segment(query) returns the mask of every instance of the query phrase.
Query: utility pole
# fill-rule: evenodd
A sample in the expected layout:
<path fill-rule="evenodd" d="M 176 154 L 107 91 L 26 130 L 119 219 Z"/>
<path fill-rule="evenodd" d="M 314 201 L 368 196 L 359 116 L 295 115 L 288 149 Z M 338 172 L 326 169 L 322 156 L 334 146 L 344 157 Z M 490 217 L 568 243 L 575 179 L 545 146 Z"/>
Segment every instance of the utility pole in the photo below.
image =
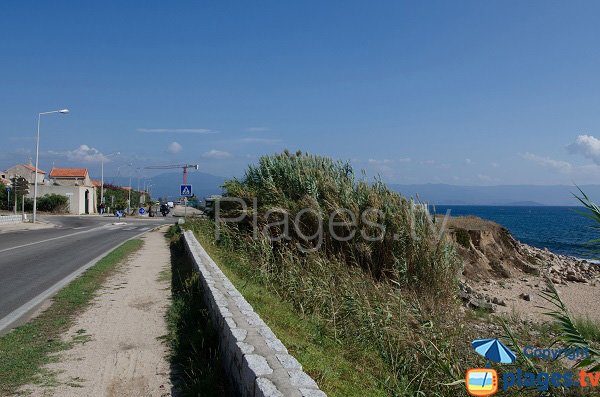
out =
<path fill-rule="evenodd" d="M 28 181 L 24 178 L 20 176 L 15 176 L 12 181 L 13 187 L 15 191 L 15 216 L 17 213 L 17 198 L 20 194 L 22 201 L 21 205 L 23 220 L 25 217 L 25 198 L 28 193 L 29 195 L 28 187 Z"/>

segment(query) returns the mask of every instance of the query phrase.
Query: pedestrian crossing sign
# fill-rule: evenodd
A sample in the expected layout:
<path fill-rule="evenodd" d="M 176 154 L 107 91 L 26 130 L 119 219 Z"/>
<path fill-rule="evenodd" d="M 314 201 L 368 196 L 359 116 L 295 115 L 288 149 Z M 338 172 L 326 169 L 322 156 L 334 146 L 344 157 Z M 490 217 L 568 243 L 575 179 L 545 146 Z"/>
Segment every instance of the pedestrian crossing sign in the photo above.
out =
<path fill-rule="evenodd" d="M 192 185 L 190 184 L 184 185 L 186 184 L 182 184 L 181 186 L 180 184 L 180 195 L 183 197 L 190 197 L 193 195 L 192 192 Z"/>

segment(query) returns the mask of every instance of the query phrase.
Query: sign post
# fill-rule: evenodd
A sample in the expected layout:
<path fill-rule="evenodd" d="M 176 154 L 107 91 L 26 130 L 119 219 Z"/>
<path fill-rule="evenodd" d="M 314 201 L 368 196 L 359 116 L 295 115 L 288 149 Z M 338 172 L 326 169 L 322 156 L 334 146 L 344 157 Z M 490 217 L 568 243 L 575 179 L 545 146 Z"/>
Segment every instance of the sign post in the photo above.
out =
<path fill-rule="evenodd" d="M 180 186 L 180 195 L 183 197 L 191 197 L 193 196 L 192 189 L 192 185 L 190 184 L 183 184 L 181 185 Z"/>
<path fill-rule="evenodd" d="M 187 198 L 193 196 L 192 189 L 192 185 L 190 184 L 184 184 L 180 185 L 180 191 L 182 198 L 183 196 L 184 208 L 184 218 L 188 217 L 187 216 Z"/>

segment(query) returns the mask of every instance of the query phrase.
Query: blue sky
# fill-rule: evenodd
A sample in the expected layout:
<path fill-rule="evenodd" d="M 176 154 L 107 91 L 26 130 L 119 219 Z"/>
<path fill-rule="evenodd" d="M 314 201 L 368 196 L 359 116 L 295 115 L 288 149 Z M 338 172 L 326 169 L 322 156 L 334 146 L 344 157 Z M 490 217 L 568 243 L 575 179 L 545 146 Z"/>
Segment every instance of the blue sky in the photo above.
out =
<path fill-rule="evenodd" d="M 597 183 L 600 179 L 600 52 L 598 48 L 600 2 L 514 1 L 399 2 L 317 1 L 124 2 L 6 1 L 0 3 L 0 169 L 33 157 L 37 112 L 69 107 L 70 116 L 49 115 L 42 120 L 41 168 L 55 166 L 85 166 L 98 176 L 100 157 L 119 150 L 122 154 L 106 163 L 107 175 L 115 174 L 118 166 L 131 160 L 138 166 L 184 162 L 199 163 L 203 171 L 224 176 L 241 175 L 245 166 L 262 154 L 295 149 L 351 160 L 355 165 L 394 183 L 515 184 Z"/>

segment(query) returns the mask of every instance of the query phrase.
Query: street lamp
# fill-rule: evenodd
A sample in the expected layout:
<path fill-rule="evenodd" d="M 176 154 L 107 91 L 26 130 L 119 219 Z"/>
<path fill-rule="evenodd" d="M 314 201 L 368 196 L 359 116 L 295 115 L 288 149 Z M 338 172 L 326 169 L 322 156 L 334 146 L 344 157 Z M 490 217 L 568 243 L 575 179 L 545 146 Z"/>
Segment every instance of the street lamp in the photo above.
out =
<path fill-rule="evenodd" d="M 104 204 L 104 197 L 103 193 L 104 187 L 104 159 L 114 155 L 120 155 L 120 152 L 116 152 L 111 154 L 105 155 L 102 156 L 101 161 L 101 204 Z"/>
<path fill-rule="evenodd" d="M 131 188 L 132 182 L 132 177 L 133 163 L 129 163 L 126 165 L 130 167 L 129 187 L 128 196 L 128 208 L 127 215 L 129 216 L 131 212 L 131 194 L 132 186 Z"/>
<path fill-rule="evenodd" d="M 62 109 L 60 110 L 50 111 L 46 112 L 42 112 L 38 114 L 37 138 L 36 141 L 36 157 L 34 175 L 34 188 L 33 209 L 33 213 L 32 222 L 36 224 L 37 200 L 37 187 L 38 171 L 39 149 L 40 132 L 41 116 L 43 115 L 55 113 L 66 114 L 70 113 L 68 109 Z"/>

